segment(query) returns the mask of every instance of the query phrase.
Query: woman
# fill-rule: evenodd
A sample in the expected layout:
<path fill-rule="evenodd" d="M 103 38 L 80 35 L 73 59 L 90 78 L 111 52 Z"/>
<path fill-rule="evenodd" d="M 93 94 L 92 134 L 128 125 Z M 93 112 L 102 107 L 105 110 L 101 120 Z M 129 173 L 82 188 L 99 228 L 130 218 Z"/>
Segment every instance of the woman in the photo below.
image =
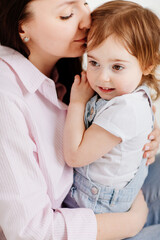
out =
<path fill-rule="evenodd" d="M 0 173 L 0 225 L 7 240 L 27 239 L 46 240 L 53 239 L 62 240 L 67 239 L 71 240 L 110 239 L 120 239 L 133 236 L 139 232 L 146 220 L 147 208 L 141 192 L 129 212 L 125 213 L 94 215 L 90 209 L 68 209 L 60 207 L 72 183 L 72 169 L 66 166 L 63 159 L 62 146 L 63 129 L 66 113 L 66 105 L 61 101 L 67 89 L 68 93 L 71 85 L 73 75 L 80 72 L 80 65 L 78 60 L 70 59 L 71 66 L 66 58 L 74 58 L 82 55 L 85 48 L 87 30 L 90 26 L 90 15 L 87 3 L 81 0 L 70 1 L 66 0 L 3 0 L 0 4 L 0 41 L 2 45 L 0 49 L 0 116 L 0 134 L 1 138 L 0 151 L 1 160 Z M 149 137 L 156 139 L 145 146 L 151 149 L 144 154 L 150 154 L 150 162 L 152 162 L 158 145 L 159 129 L 153 131 Z M 64 100 L 66 103 L 70 94 L 66 94 Z M 157 178 L 152 185 L 158 186 Z M 153 164 L 154 171 L 159 171 Z"/>

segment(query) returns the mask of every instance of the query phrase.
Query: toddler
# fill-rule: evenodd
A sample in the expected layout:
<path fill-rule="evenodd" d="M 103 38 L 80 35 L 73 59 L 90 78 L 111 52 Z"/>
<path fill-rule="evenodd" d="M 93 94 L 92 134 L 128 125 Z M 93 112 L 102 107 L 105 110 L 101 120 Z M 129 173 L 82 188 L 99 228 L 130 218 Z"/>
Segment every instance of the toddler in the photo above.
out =
<path fill-rule="evenodd" d="M 88 61 L 86 75 L 83 71 L 81 76 L 75 76 L 75 80 L 72 87 L 69 107 L 64 132 L 64 154 L 66 163 L 70 166 L 75 168 L 74 173 L 74 182 L 70 192 L 66 199 L 66 203 L 71 207 L 81 207 L 92 208 L 95 213 L 112 212 L 123 212 L 128 210 L 142 186 L 147 174 L 146 159 L 143 159 L 143 147 L 147 140 L 147 136 L 151 132 L 153 125 L 152 103 L 149 91 L 149 87 L 153 89 L 155 99 L 159 96 L 160 92 L 158 80 L 155 75 L 155 70 L 160 62 L 160 54 L 159 50 L 160 38 L 160 20 L 153 12 L 135 3 L 127 1 L 110 1 L 97 8 L 92 14 L 92 25 L 88 35 L 87 54 Z"/>

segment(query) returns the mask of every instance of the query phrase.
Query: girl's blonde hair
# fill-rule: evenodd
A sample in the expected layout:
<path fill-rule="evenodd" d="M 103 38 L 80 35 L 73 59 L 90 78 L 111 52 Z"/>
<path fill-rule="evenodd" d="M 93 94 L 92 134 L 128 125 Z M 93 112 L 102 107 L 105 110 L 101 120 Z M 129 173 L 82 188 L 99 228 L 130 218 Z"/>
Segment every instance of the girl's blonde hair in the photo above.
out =
<path fill-rule="evenodd" d="M 128 51 L 131 54 L 137 58 L 142 69 L 142 71 L 149 70 L 142 78 L 142 83 L 146 83 L 147 85 L 155 90 L 154 101 L 160 96 L 160 92 L 159 81 L 155 75 L 155 71 L 160 63 L 160 20 L 151 10 L 144 8 L 138 4 L 128 1 L 116 0 L 105 3 L 93 11 L 92 15 L 92 24 L 88 36 L 88 41 L 87 52 L 97 47 L 108 37 L 113 34 L 117 38 L 118 38 Z"/>

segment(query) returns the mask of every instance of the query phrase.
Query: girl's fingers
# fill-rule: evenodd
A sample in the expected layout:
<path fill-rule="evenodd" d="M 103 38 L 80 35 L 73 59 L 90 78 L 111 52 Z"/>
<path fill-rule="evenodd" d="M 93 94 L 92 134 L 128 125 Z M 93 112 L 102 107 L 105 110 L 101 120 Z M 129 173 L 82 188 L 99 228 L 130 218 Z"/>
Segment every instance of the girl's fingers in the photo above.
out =
<path fill-rule="evenodd" d="M 86 73 L 87 72 L 83 71 L 81 73 L 81 80 L 82 82 L 86 82 L 87 80 Z"/>
<path fill-rule="evenodd" d="M 80 84 L 81 80 L 79 75 L 76 75 L 74 78 L 74 83 L 78 85 Z"/>

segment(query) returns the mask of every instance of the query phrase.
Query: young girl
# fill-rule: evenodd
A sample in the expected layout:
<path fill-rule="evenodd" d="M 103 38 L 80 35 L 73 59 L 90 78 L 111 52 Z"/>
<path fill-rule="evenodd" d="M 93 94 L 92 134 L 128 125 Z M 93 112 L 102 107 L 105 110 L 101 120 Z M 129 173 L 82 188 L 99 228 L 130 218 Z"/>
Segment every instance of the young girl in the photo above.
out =
<path fill-rule="evenodd" d="M 151 106 L 151 101 L 148 86 L 154 89 L 156 99 L 160 94 L 159 83 L 155 76 L 155 70 L 160 62 L 160 53 L 159 49 L 160 41 L 160 21 L 154 13 L 134 3 L 126 1 L 112 1 L 102 5 L 92 13 L 92 25 L 88 36 L 87 59 L 88 57 L 87 78 L 83 72 L 81 78 L 77 75 L 72 88 L 70 101 L 64 133 L 64 154 L 66 162 L 70 166 L 75 167 L 74 176 L 74 184 L 67 199 L 70 199 L 70 208 L 74 198 L 77 206 L 83 207 L 92 208 L 95 213 L 112 212 L 123 212 L 129 210 L 147 175 L 146 159 L 142 159 L 143 153 L 143 146 L 147 139 L 147 137 L 153 126 L 153 116 Z M 93 91 L 97 92 L 88 102 L 88 99 L 93 95 Z"/>

